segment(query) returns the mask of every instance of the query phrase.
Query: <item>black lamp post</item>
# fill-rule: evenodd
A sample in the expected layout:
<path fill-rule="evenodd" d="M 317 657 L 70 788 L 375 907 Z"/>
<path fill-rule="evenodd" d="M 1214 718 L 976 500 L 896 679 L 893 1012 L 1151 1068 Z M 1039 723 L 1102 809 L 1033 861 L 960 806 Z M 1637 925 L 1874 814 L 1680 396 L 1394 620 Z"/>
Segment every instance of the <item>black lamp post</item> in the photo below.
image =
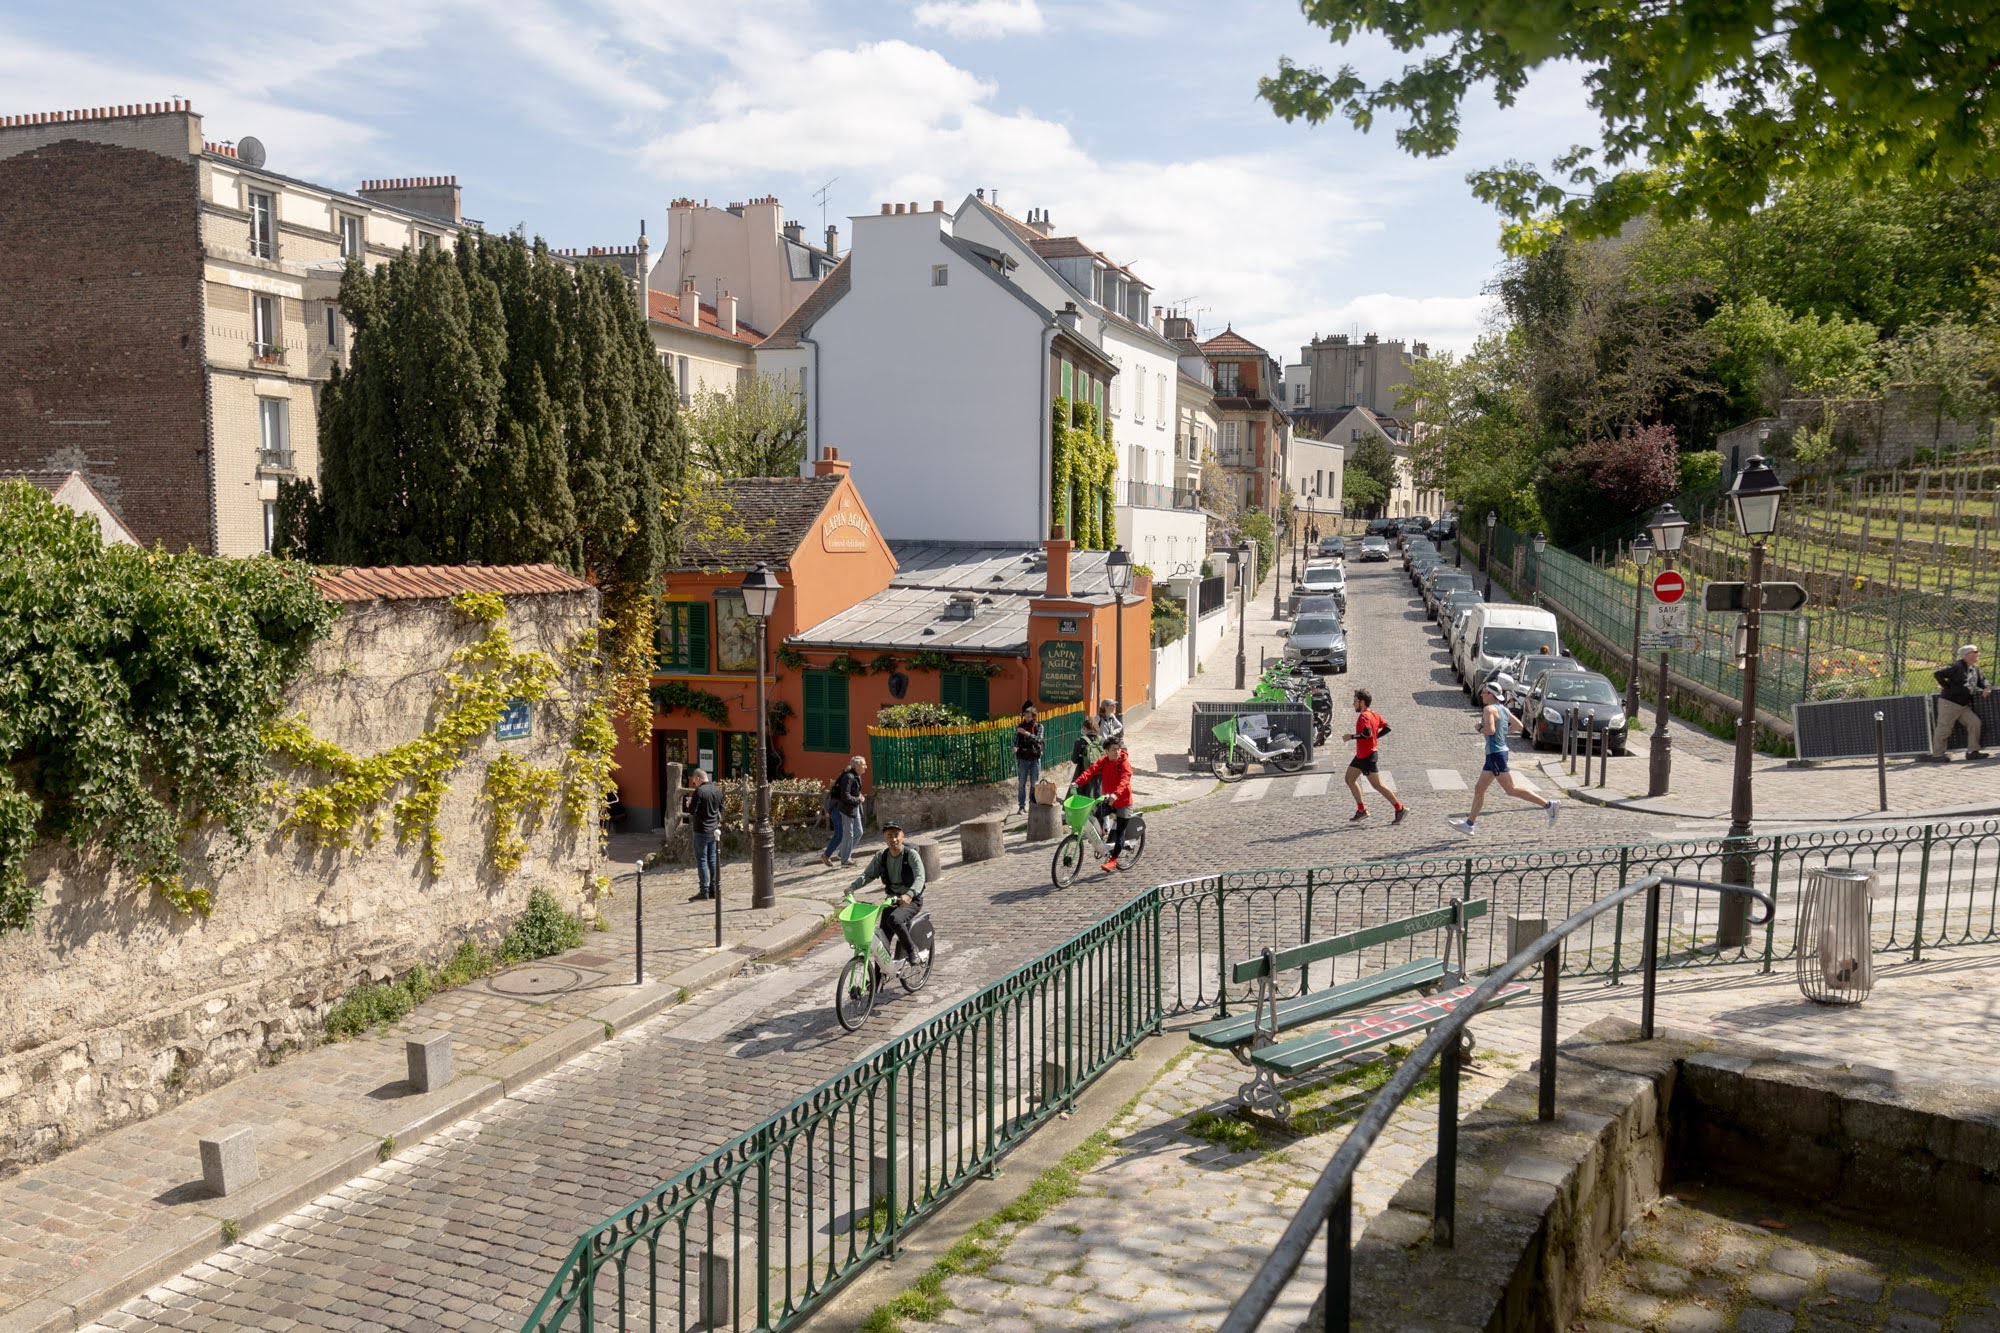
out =
<path fill-rule="evenodd" d="M 1533 605 L 1541 606 L 1539 587 L 1542 558 L 1548 543 L 1548 538 L 1544 532 L 1537 531 L 1530 540 L 1534 558 L 1533 591 Z"/>
<path fill-rule="evenodd" d="M 1669 661 L 1667 653 L 1659 654 L 1655 724 L 1649 752 L 1649 796 L 1657 797 L 1668 793 L 1671 775 L 1671 752 L 1669 694 Z M 1653 548 L 1660 553 L 1665 568 L 1674 569 L 1676 555 L 1682 546 L 1689 523 L 1671 503 L 1660 506 L 1648 522 Z"/>
<path fill-rule="evenodd" d="M 1245 630 L 1247 619 L 1247 596 L 1245 587 L 1252 548 L 1250 541 L 1240 541 L 1236 549 L 1238 571 L 1239 623 L 1238 651 L 1236 659 L 1236 689 L 1241 690 L 1246 687 L 1247 664 Z"/>
<path fill-rule="evenodd" d="M 1486 575 L 1483 598 L 1490 603 L 1492 596 L 1492 577 L 1489 556 L 1498 522 L 1497 511 L 1489 510 L 1485 517 L 1485 537 L 1482 543 L 1480 562 L 1480 568 Z"/>
<path fill-rule="evenodd" d="M 770 818 L 771 798 L 767 727 L 766 680 L 767 621 L 774 611 L 782 585 L 764 563 L 759 563 L 746 575 L 741 585 L 746 609 L 756 627 L 757 780 L 755 799 L 755 822 L 752 839 L 752 908 L 775 907 L 774 860 L 774 834 Z"/>
<path fill-rule="evenodd" d="M 1631 541 L 1628 552 L 1636 568 L 1633 629 L 1625 708 L 1628 721 L 1636 717 L 1639 698 L 1639 678 L 1641 670 L 1639 657 L 1644 595 L 1647 584 L 1646 569 L 1654 552 L 1654 546 L 1648 534 L 1642 532 Z"/>
<path fill-rule="evenodd" d="M 1749 885 L 1752 868 L 1747 846 L 1753 815 L 1751 765 L 1756 718 L 1756 697 L 1760 653 L 1761 601 L 1765 539 L 1775 531 L 1781 500 L 1787 490 L 1762 454 L 1748 458 L 1727 494 L 1740 531 L 1751 540 L 1743 613 L 1743 679 L 1741 711 L 1736 738 L 1730 826 L 1725 838 L 1732 852 L 1725 857 L 1723 878 L 1726 883 Z M 1725 895 L 1718 934 L 1718 945 L 1731 948 L 1748 942 L 1748 907 L 1734 902 L 1740 895 Z"/>
<path fill-rule="evenodd" d="M 1124 599 L 1133 584 L 1134 570 L 1130 555 L 1121 546 L 1113 549 L 1106 557 L 1107 576 L 1116 600 L 1115 652 L 1114 659 L 1115 678 L 1113 695 L 1121 719 L 1124 712 L 1122 655 Z"/>

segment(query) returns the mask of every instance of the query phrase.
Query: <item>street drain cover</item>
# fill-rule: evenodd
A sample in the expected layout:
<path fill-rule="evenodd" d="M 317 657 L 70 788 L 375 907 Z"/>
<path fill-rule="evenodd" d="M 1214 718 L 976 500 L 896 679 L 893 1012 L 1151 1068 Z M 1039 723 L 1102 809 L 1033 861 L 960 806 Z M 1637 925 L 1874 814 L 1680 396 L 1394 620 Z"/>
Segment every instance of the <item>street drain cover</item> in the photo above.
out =
<path fill-rule="evenodd" d="M 486 985 L 496 994 L 523 998 L 556 995 L 572 989 L 583 983 L 587 976 L 595 976 L 577 968 L 555 964 L 536 964 L 514 969 L 491 978 Z"/>

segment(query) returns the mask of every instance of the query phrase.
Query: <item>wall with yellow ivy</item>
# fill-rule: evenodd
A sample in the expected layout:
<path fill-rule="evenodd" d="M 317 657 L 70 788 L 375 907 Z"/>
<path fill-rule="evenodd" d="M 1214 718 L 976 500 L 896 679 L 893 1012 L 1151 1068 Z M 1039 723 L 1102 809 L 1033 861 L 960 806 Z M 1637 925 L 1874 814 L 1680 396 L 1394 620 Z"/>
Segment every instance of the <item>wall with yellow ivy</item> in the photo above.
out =
<path fill-rule="evenodd" d="M 1101 421 L 1094 405 L 1057 396 L 1051 407 L 1052 470 L 1051 497 L 1052 522 L 1065 525 L 1070 540 L 1080 549 L 1110 550 L 1117 541 L 1114 496 L 1116 453 L 1109 421 Z"/>
<path fill-rule="evenodd" d="M 0 937 L 0 1169 L 37 1160 L 117 1124 L 144 1117 L 317 1039 L 325 1010 L 361 979 L 439 962 L 468 937 L 492 945 L 542 886 L 568 909 L 584 909 L 599 892 L 599 795 L 607 784 L 613 735 L 600 684 L 597 592 L 348 605 L 287 695 L 287 710 L 267 733 L 276 768 L 266 835 L 232 862 L 219 863 L 221 840 L 190 836 L 191 887 L 208 890 L 209 914 L 188 913 L 97 862 L 46 846 L 28 864 L 42 902 L 29 929 Z M 493 725 L 512 700 L 530 700 L 531 736 L 501 743 Z"/>

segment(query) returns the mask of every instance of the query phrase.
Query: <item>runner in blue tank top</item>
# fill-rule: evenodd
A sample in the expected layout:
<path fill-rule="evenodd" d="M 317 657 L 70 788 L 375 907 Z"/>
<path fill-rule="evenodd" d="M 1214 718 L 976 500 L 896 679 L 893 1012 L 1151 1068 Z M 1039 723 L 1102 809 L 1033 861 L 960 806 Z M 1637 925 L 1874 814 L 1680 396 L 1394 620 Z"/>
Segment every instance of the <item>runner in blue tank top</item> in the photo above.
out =
<path fill-rule="evenodd" d="M 1556 821 L 1560 803 L 1543 796 L 1530 785 L 1516 778 L 1510 771 L 1508 731 L 1519 722 L 1501 701 L 1514 681 L 1504 674 L 1496 677 L 1482 689 L 1483 708 L 1477 731 L 1485 739 L 1483 768 L 1474 788 L 1471 810 L 1466 818 L 1447 820 L 1451 827 L 1467 835 L 1474 834 L 1476 822 L 1489 788 L 1497 781 L 1505 793 L 1545 809 L 1550 826 Z"/>

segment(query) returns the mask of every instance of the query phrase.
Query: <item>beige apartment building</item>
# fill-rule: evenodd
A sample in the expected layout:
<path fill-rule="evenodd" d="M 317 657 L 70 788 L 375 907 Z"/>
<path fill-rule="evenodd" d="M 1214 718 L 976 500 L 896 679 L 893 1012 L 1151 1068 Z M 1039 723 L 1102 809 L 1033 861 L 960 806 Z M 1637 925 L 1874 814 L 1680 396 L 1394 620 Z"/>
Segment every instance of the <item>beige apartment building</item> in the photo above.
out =
<path fill-rule="evenodd" d="M 14 223 L 0 257 L 0 442 L 0 469 L 80 473 L 140 542 L 242 557 L 268 550 L 279 481 L 316 476 L 318 391 L 347 350 L 348 330 L 336 304 L 341 273 L 353 256 L 372 267 L 409 248 L 451 246 L 465 225 L 455 176 L 364 181 L 352 192 L 299 180 L 267 165 L 264 147 L 249 137 L 233 144 L 204 140 L 201 117 L 184 100 L 0 117 L 0 194 Z"/>
<path fill-rule="evenodd" d="M 648 279 L 652 290 L 677 300 L 692 282 L 699 302 L 719 309 L 725 296 L 733 297 L 742 321 L 757 330 L 774 331 L 800 306 L 838 262 L 838 228 L 827 227 L 822 247 L 806 240 L 803 224 L 783 219 L 783 208 L 774 195 L 719 207 L 684 197 L 670 202 L 667 241 Z"/>

